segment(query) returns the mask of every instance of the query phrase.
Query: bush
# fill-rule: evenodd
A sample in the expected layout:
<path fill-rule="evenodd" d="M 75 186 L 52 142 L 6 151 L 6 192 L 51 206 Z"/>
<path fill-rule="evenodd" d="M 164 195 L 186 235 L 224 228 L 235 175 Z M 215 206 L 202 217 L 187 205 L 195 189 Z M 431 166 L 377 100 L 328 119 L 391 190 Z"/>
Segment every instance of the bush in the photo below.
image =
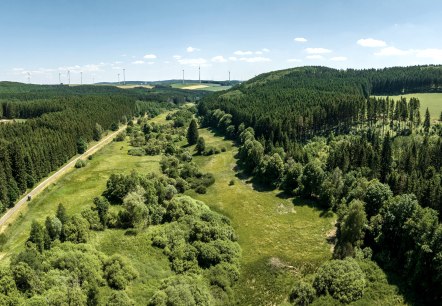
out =
<path fill-rule="evenodd" d="M 85 167 L 87 163 L 85 160 L 79 159 L 78 159 L 75 164 L 75 168 L 78 168 L 76 169 L 80 168 Z"/>
<path fill-rule="evenodd" d="M 122 256 L 118 255 L 114 255 L 105 261 L 103 269 L 104 271 L 104 276 L 108 283 L 110 287 L 119 290 L 124 290 L 130 281 L 137 277 L 137 273 L 127 262 Z"/>
<path fill-rule="evenodd" d="M 332 260 L 325 263 L 319 268 L 313 283 L 313 286 L 316 290 L 318 295 L 324 295 L 329 294 L 334 298 L 343 303 L 348 303 L 360 299 L 366 286 L 366 282 L 365 275 L 355 260 L 351 258 L 347 258 L 344 260 Z"/>
<path fill-rule="evenodd" d="M 235 181 L 232 179 L 231 181 L 230 179 L 229 186 L 231 186 L 235 185 Z"/>
<path fill-rule="evenodd" d="M 92 160 L 94 157 L 93 153 L 92 155 L 90 155 L 88 156 L 88 160 Z"/>
<path fill-rule="evenodd" d="M 200 194 L 206 194 L 207 190 L 205 186 L 204 185 L 200 185 L 195 188 L 195 192 L 199 193 Z"/>
<path fill-rule="evenodd" d="M 290 302 L 294 305 L 300 305 L 305 306 L 310 304 L 314 299 L 316 295 L 316 292 L 312 285 L 302 280 L 296 282 L 291 292 L 290 297 Z"/>
<path fill-rule="evenodd" d="M 118 133 L 116 137 L 115 136 L 115 140 L 116 142 L 120 142 L 124 141 L 127 135 L 125 131 L 121 131 L 123 132 Z"/>
<path fill-rule="evenodd" d="M 222 147 L 221 150 L 221 152 L 226 152 L 227 151 L 226 147 Z"/>
<path fill-rule="evenodd" d="M 135 156 L 144 156 L 145 154 L 145 150 L 141 148 L 133 148 L 128 151 L 129 156 L 130 155 Z"/>

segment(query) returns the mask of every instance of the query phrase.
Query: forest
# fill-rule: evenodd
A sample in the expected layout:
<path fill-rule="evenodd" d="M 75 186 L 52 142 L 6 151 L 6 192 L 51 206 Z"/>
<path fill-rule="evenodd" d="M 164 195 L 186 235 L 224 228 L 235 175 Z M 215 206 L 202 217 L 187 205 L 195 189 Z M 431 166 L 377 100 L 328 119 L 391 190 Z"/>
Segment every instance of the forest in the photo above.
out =
<path fill-rule="evenodd" d="M 420 101 L 416 98 L 396 100 L 376 95 L 416 92 L 439 92 L 442 88 L 442 66 L 417 66 L 376 70 L 348 70 L 342 71 L 320 67 L 304 67 L 263 74 L 228 91 L 205 97 L 198 107 L 202 124 L 223 133 L 225 137 L 236 141 L 239 148 L 238 157 L 243 168 L 260 184 L 283 189 L 286 193 L 317 201 L 326 210 L 334 211 L 338 214 L 336 241 L 332 261 L 312 275 L 308 275 L 294 287 L 291 299 L 295 304 L 306 305 L 322 295 L 347 303 L 359 299 L 364 291 L 366 279 L 359 266 L 350 258 L 373 260 L 386 270 L 401 276 L 403 281 L 417 295 L 416 299 L 427 304 L 439 304 L 442 298 L 441 250 L 442 176 L 442 120 L 431 120 L 429 110 L 420 115 Z M 353 286 L 345 285 L 351 274 Z"/>
<path fill-rule="evenodd" d="M 148 90 L 141 88 L 125 90 L 110 86 L 78 86 L 72 87 L 60 85 L 48 85 L 42 86 L 3 82 L 0 86 L 0 119 L 26 119 L 26 121 L 14 124 L 0 124 L 0 214 L 6 209 L 13 206 L 16 200 L 27 190 L 78 153 L 83 153 L 87 147 L 87 142 L 100 140 L 103 133 L 108 130 L 117 130 L 120 124 L 127 124 L 128 118 L 147 112 L 154 116 L 165 109 L 169 109 L 184 102 L 197 100 L 199 93 L 186 92 L 175 89 L 168 90 L 163 88 Z"/>

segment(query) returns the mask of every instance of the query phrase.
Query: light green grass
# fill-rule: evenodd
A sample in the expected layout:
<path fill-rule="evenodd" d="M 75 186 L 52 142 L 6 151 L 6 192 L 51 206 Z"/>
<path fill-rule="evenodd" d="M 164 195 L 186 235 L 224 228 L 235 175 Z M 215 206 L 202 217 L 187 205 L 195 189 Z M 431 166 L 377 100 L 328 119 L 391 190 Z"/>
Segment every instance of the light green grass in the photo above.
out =
<path fill-rule="evenodd" d="M 426 108 L 428 107 L 430 114 L 432 120 L 438 120 L 442 111 L 442 93 L 418 93 L 414 94 L 410 94 L 395 96 L 389 96 L 395 100 L 397 100 L 401 97 L 405 97 L 408 101 L 412 97 L 417 97 L 420 101 L 420 113 L 423 119 L 425 114 Z"/>
<path fill-rule="evenodd" d="M 12 254 L 21 251 L 29 234 L 30 226 L 34 219 L 41 222 L 45 220 L 46 216 L 54 214 L 59 203 L 63 203 L 67 210 L 68 214 L 75 214 L 92 205 L 93 198 L 101 194 L 105 189 L 107 180 L 112 173 L 127 173 L 133 170 L 148 172 L 159 172 L 159 156 L 151 156 L 137 157 L 128 155 L 127 153 L 129 146 L 127 142 L 112 142 L 95 154 L 93 159 L 89 161 L 86 167 L 72 170 L 61 179 L 50 186 L 28 204 L 21 214 L 11 225 L 5 232 L 8 241 L 3 245 L 2 251 L 7 259 Z M 6 262 L 4 257 L 2 263 Z"/>
<path fill-rule="evenodd" d="M 232 142 L 224 140 L 205 129 L 199 129 L 200 135 L 205 138 L 206 146 L 226 147 L 227 151 L 216 155 L 208 156 L 197 156 L 193 158 L 204 172 L 210 172 L 214 174 L 216 180 L 215 184 L 207 189 L 207 194 L 201 196 L 191 191 L 190 196 L 203 201 L 213 209 L 230 217 L 239 239 L 242 250 L 241 276 L 235 290 L 236 295 L 239 305 L 278 305 L 287 299 L 291 285 L 294 279 L 294 272 L 306 269 L 310 270 L 325 261 L 331 258 L 331 248 L 326 239 L 327 232 L 331 230 L 336 219 L 333 214 L 328 215 L 313 205 L 298 199 L 278 197 L 278 191 L 265 191 L 259 192 L 253 189 L 252 185 L 238 178 L 234 169 L 236 162 L 234 156 L 237 152 L 237 148 L 232 146 Z M 271 258 L 277 258 L 285 265 L 294 268 L 277 268 L 269 263 Z M 232 187 L 228 184 L 232 179 L 236 182 Z"/>
<path fill-rule="evenodd" d="M 186 87 L 197 85 L 207 86 L 208 87 L 200 88 L 195 88 L 194 90 L 210 91 L 213 92 L 218 91 L 227 90 L 231 88 L 231 86 L 223 86 L 218 84 L 206 83 L 201 83 L 203 84 L 197 83 L 184 83 L 186 84 L 179 83 L 170 84 L 172 88 L 186 89 Z M 189 89 L 192 90 L 194 89 Z"/>

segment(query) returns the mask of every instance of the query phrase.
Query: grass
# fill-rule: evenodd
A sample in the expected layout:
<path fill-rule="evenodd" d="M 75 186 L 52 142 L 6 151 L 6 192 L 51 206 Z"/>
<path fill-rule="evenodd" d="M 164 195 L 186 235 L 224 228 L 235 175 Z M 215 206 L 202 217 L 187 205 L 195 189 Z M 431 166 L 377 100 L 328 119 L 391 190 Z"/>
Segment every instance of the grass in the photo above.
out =
<path fill-rule="evenodd" d="M 130 156 L 127 153 L 129 146 L 127 142 L 112 142 L 95 154 L 93 159 L 88 161 L 87 167 L 79 169 L 73 169 L 57 182 L 47 188 L 39 195 L 26 205 L 14 222 L 4 231 L 8 241 L 3 245 L 2 250 L 4 258 L 0 264 L 5 263 L 7 258 L 12 254 L 21 251 L 28 236 L 32 220 L 43 222 L 46 216 L 54 214 L 59 203 L 63 203 L 69 214 L 75 214 L 92 205 L 93 198 L 99 195 L 104 191 L 108 177 L 113 173 L 128 173 L 134 169 L 148 172 L 155 171 L 159 172 L 159 167 L 158 163 L 160 159 L 158 156 L 154 157 L 149 156 L 141 157 Z"/>
<path fill-rule="evenodd" d="M 212 92 L 226 90 L 231 88 L 231 86 L 224 86 L 217 84 L 208 83 L 204 83 L 200 84 L 201 83 L 189 83 L 191 82 L 183 84 L 181 83 L 177 83 L 171 84 L 172 89 L 173 88 L 185 89 L 194 90 L 191 88 L 186 88 L 188 87 L 200 85 L 204 86 L 206 87 L 199 88 L 195 88 L 195 90 L 210 91 Z"/>
<path fill-rule="evenodd" d="M 238 305 L 277 305 L 287 299 L 291 285 L 297 272 L 311 270 L 323 262 L 331 258 L 331 247 L 326 240 L 326 235 L 333 227 L 336 217 L 332 214 L 326 214 L 312 203 L 296 198 L 286 198 L 277 191 L 256 191 L 260 186 L 254 186 L 235 171 L 237 148 L 233 146 L 232 142 L 224 140 L 206 129 L 199 129 L 200 136 L 204 137 L 207 147 L 225 147 L 227 151 L 216 155 L 206 156 L 197 156 L 193 158 L 204 172 L 210 172 L 214 174 L 216 181 L 214 185 L 208 188 L 207 194 L 201 195 L 191 192 L 191 196 L 208 204 L 212 209 L 229 216 L 239 237 L 239 242 L 242 248 L 241 277 L 235 289 Z M 232 179 L 236 183 L 230 187 L 229 183 Z"/>
<path fill-rule="evenodd" d="M 428 107 L 430 114 L 432 120 L 438 120 L 440 115 L 442 111 L 442 93 L 418 93 L 414 94 L 409 94 L 397 96 L 389 96 L 397 101 L 400 97 L 404 97 L 410 99 L 411 97 L 415 97 L 419 99 L 421 104 L 420 109 L 420 113 L 423 120 L 425 113 L 427 107 Z"/>

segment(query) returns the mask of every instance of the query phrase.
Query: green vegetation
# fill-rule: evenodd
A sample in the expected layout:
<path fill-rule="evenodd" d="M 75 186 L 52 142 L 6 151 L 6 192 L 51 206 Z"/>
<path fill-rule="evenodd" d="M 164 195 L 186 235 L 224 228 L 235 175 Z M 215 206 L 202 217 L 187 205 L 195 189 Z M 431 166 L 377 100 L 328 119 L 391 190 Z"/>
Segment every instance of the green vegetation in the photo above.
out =
<path fill-rule="evenodd" d="M 442 94 L 438 93 L 410 93 L 412 94 L 407 94 L 399 96 L 390 96 L 389 99 L 399 100 L 402 96 L 408 100 L 411 98 L 415 98 L 419 99 L 420 103 L 420 114 L 424 115 L 426 110 L 428 107 L 432 120 L 438 120 L 442 111 Z"/>

